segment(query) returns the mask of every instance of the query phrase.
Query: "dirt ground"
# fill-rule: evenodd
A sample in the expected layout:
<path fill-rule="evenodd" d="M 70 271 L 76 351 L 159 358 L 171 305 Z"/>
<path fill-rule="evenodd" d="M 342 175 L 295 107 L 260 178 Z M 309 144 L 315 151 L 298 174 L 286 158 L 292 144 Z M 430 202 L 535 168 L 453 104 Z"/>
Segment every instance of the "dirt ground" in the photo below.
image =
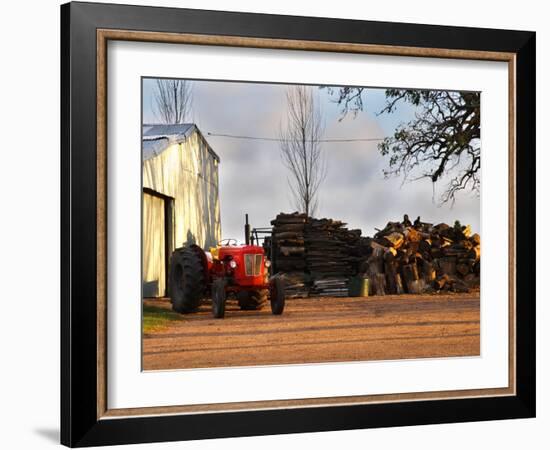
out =
<path fill-rule="evenodd" d="M 199 312 L 183 316 L 183 320 L 171 321 L 166 328 L 143 336 L 143 369 L 148 370 L 326 362 L 480 355 L 480 314 L 478 294 L 451 294 L 453 295 L 392 296 L 357 298 L 289 299 L 282 316 L 272 316 L 268 303 L 260 311 L 241 311 L 235 302 L 228 301 L 225 319 L 213 319 L 208 305 L 201 306 Z M 144 303 L 167 309 L 171 307 L 169 299 L 146 299 Z"/>

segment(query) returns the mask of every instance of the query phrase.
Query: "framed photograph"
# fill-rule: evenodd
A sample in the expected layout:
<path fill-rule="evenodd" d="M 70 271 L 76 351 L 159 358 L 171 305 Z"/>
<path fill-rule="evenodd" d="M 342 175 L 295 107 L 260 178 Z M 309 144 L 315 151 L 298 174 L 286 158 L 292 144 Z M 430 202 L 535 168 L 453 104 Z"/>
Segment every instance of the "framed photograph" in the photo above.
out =
<path fill-rule="evenodd" d="M 71 447 L 535 417 L 535 33 L 531 32 L 70 2 L 61 7 L 62 217 L 61 442 Z"/>

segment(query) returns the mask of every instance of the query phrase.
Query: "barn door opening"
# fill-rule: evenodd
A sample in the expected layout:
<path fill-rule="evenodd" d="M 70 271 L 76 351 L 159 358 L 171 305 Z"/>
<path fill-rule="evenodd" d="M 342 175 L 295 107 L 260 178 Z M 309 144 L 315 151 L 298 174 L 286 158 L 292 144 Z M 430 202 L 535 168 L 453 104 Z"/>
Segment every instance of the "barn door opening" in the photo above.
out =
<path fill-rule="evenodd" d="M 169 259 L 174 247 L 173 222 L 173 199 L 149 189 L 144 189 L 142 210 L 143 216 L 142 239 L 142 283 L 143 297 L 166 297 L 167 287 L 168 265 Z"/>

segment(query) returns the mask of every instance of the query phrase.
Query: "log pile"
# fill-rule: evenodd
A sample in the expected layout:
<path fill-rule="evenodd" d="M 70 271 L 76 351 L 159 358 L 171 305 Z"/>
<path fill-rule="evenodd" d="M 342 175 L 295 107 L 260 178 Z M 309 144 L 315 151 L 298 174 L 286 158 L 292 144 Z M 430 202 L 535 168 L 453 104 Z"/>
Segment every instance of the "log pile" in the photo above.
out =
<path fill-rule="evenodd" d="M 384 229 L 377 232 L 371 242 L 372 251 L 361 267 L 362 274 L 370 279 L 373 293 L 377 295 L 409 293 L 415 294 L 435 292 L 468 292 L 470 288 L 479 287 L 480 251 L 480 238 L 478 234 L 471 235 L 470 226 L 463 226 L 457 221 L 452 227 L 443 223 L 436 225 L 421 222 L 419 217 L 413 224 L 405 214 L 403 222 L 389 222 Z"/>
<path fill-rule="evenodd" d="M 480 257 L 480 238 L 478 234 L 471 234 L 470 226 L 462 226 L 458 221 L 452 226 L 443 223 L 435 225 L 422 222 L 419 217 L 412 223 L 406 214 L 402 222 L 389 222 L 384 229 L 378 231 L 372 238 L 361 236 L 361 230 L 349 230 L 343 222 L 330 219 L 313 219 L 299 213 L 280 213 L 271 223 L 273 227 L 271 257 L 277 272 L 285 275 L 287 297 L 327 297 L 348 296 L 351 277 L 369 278 L 369 295 L 412 294 L 439 292 L 467 292 L 471 289 L 479 287 Z"/>
<path fill-rule="evenodd" d="M 353 254 L 361 234 L 361 230 L 348 230 L 343 222 L 330 219 L 309 219 L 305 228 L 306 267 L 311 279 L 310 296 L 329 297 L 348 296 L 348 286 L 350 278 L 356 273 L 359 260 L 358 256 Z"/>
<path fill-rule="evenodd" d="M 273 253 L 271 257 L 276 267 L 277 271 L 283 273 L 285 278 L 285 293 L 288 298 L 299 297 L 307 297 L 309 292 L 309 279 L 306 273 L 305 246 L 305 229 L 307 218 L 305 214 L 295 213 L 288 214 L 280 213 L 275 219 L 271 221 L 272 231 Z"/>
<path fill-rule="evenodd" d="M 295 213 L 287 214 L 281 213 L 270 223 L 273 227 L 273 260 L 277 271 L 284 274 L 285 280 L 287 297 L 326 296 L 347 296 L 349 279 L 356 274 L 361 259 L 359 255 L 361 230 L 348 230 L 343 222 L 330 219 L 319 219 L 307 218 L 305 214 Z"/>

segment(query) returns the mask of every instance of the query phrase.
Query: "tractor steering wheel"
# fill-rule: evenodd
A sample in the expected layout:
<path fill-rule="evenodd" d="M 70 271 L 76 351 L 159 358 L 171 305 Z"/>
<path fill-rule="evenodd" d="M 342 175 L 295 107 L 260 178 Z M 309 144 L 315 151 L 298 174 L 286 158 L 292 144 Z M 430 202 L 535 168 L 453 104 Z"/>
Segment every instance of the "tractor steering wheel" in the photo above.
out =
<path fill-rule="evenodd" d="M 218 245 L 221 246 L 236 246 L 237 244 L 237 240 L 233 238 L 226 238 L 228 239 L 223 239 L 218 242 Z"/>

